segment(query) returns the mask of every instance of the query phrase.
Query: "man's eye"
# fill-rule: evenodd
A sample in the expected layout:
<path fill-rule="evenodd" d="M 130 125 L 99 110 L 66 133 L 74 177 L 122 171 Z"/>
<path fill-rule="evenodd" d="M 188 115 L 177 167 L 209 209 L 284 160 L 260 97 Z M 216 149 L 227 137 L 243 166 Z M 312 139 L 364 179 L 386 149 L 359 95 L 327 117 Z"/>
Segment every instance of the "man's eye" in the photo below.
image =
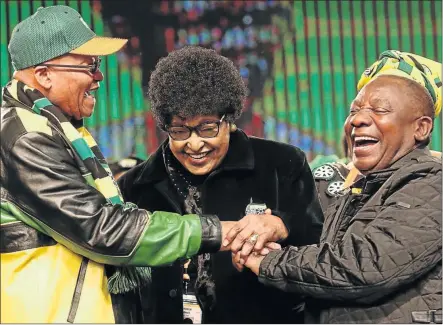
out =
<path fill-rule="evenodd" d="M 388 112 L 387 110 L 383 109 L 374 109 L 373 111 L 377 114 L 384 114 Z"/>

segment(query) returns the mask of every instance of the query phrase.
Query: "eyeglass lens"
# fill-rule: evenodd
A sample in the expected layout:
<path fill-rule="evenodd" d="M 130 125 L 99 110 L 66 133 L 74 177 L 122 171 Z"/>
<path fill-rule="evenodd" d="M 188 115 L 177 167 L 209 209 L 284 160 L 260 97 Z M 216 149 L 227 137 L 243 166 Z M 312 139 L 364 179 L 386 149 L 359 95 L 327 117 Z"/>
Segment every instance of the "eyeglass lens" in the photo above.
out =
<path fill-rule="evenodd" d="M 204 138 L 208 138 L 217 137 L 219 130 L 219 123 L 205 123 L 197 126 L 193 128 L 184 126 L 175 126 L 169 127 L 167 131 L 171 137 L 175 140 L 184 140 L 188 139 L 191 135 L 192 131 L 195 130 L 200 137 Z"/>
<path fill-rule="evenodd" d="M 92 64 L 91 69 L 91 73 L 95 73 L 99 70 L 100 66 L 101 60 L 100 58 L 96 58 Z"/>

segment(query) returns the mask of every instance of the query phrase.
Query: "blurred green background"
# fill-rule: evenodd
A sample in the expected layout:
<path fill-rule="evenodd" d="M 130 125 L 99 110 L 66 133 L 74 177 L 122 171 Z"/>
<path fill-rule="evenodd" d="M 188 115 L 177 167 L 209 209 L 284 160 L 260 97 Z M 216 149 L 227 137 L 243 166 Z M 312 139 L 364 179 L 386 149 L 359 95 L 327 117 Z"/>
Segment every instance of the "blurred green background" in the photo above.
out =
<path fill-rule="evenodd" d="M 251 90 L 240 125 L 247 133 L 294 144 L 304 150 L 311 161 L 318 154 L 342 156 L 341 147 L 342 126 L 348 112 L 350 103 L 356 94 L 356 85 L 360 75 L 384 50 L 393 49 L 415 53 L 442 62 L 442 1 L 384 1 L 380 0 L 348 1 L 156 1 L 151 2 L 94 0 L 45 1 L 1 0 L 1 85 L 5 86 L 13 73 L 7 49 L 9 35 L 16 24 L 36 11 L 37 7 L 58 4 L 68 5 L 78 10 L 98 35 L 127 37 L 131 40 L 124 51 L 107 57 L 103 62 L 104 81 L 98 93 L 96 111 L 86 123 L 109 160 L 115 160 L 134 154 L 145 159 L 165 136 L 155 127 L 144 92 L 154 62 L 172 50 L 188 43 L 214 48 L 234 61 Z M 431 144 L 432 149 L 441 150 L 441 117 L 437 117 Z"/>

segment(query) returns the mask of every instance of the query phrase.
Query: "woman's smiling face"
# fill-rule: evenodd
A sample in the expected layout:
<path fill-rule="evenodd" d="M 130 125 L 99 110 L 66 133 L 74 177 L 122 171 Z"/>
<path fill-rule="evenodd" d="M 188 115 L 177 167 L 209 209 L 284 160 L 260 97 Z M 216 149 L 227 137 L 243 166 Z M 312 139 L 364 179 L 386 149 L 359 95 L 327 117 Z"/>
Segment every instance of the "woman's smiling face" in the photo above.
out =
<path fill-rule="evenodd" d="M 217 115 L 200 115 L 184 119 L 174 116 L 168 128 L 173 128 L 183 126 L 194 127 L 208 123 L 219 123 L 219 130 L 217 136 L 210 138 L 206 138 L 199 136 L 195 130 L 191 134 L 189 138 L 185 140 L 174 140 L 169 134 L 169 144 L 171 151 L 176 159 L 191 173 L 195 175 L 207 175 L 218 167 L 226 155 L 229 147 L 230 134 L 229 129 L 229 123 L 225 121 L 220 122 L 220 117 Z"/>

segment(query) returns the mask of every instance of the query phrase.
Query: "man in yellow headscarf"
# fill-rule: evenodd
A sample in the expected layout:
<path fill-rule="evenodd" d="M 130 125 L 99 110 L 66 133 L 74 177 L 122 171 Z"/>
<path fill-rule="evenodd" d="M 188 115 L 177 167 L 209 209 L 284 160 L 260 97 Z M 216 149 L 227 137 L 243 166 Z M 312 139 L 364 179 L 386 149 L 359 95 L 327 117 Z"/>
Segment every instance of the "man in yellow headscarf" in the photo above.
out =
<path fill-rule="evenodd" d="M 431 60 L 414 54 L 396 51 L 384 51 L 378 60 L 362 73 L 357 88 L 359 92 L 370 80 L 381 75 L 388 75 L 397 76 L 409 79 L 418 83 L 423 87 L 422 91 L 428 92 L 434 106 L 434 110 L 429 105 L 429 110 L 434 112 L 434 117 L 438 116 L 441 110 L 442 101 L 440 88 L 441 86 L 441 64 Z M 344 194 L 343 188 L 348 188 L 359 174 L 358 170 L 354 168 L 352 162 L 345 164 L 337 158 L 336 161 L 326 162 L 319 164 L 313 169 L 313 173 L 317 188 L 321 205 L 324 210 Z M 433 156 L 441 158 L 442 153 L 439 151 L 430 151 Z M 345 147 L 347 147 L 347 140 L 345 137 L 344 142 Z"/>
<path fill-rule="evenodd" d="M 395 51 L 385 51 L 379 60 L 364 72 L 358 86 L 359 92 L 351 105 L 350 113 L 345 123 L 345 128 L 353 163 L 362 176 L 350 185 L 348 191 L 326 214 L 320 244 L 301 247 L 287 247 L 282 250 L 272 251 L 265 257 L 252 255 L 247 258 L 245 265 L 258 275 L 261 283 L 308 297 L 306 311 L 312 318 L 308 322 L 331 323 L 442 323 L 442 230 L 442 159 L 432 156 L 427 146 L 433 126 L 434 117 L 441 111 L 441 64 L 412 54 Z"/>
<path fill-rule="evenodd" d="M 414 54 L 392 50 L 384 51 L 380 56 L 379 60 L 372 64 L 369 68 L 365 70 L 360 79 L 357 86 L 359 92 L 366 84 L 377 76 L 386 75 L 397 76 L 409 79 L 418 83 L 426 89 L 431 97 L 434 105 L 435 116 L 439 115 L 442 105 L 442 93 L 441 95 L 442 79 L 441 74 L 442 67 L 441 63 Z"/>

